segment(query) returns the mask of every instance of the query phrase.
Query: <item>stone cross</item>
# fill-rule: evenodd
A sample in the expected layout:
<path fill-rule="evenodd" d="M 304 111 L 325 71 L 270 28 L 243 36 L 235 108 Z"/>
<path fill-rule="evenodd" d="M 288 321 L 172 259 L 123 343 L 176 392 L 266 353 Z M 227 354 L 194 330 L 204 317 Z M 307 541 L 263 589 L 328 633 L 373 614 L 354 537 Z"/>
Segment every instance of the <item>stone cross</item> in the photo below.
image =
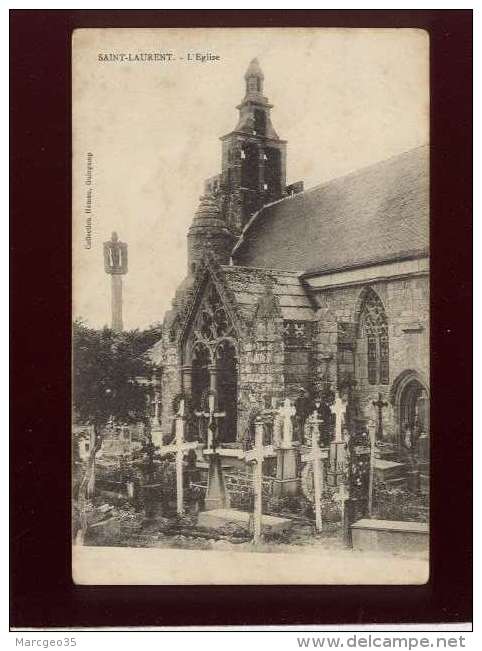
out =
<path fill-rule="evenodd" d="M 341 524 L 342 532 L 344 532 L 345 526 L 345 502 L 349 499 L 349 495 L 346 491 L 344 481 L 339 486 L 339 492 L 334 495 L 334 500 L 340 503 L 341 519 Z"/>
<path fill-rule="evenodd" d="M 183 473 L 183 468 L 184 454 L 190 450 L 198 447 L 198 442 L 193 442 L 189 443 L 184 441 L 185 415 L 185 405 L 184 398 L 181 398 L 175 420 L 175 444 L 176 466 L 176 482 L 177 504 L 177 512 L 180 516 L 184 511 L 184 496 Z"/>
<path fill-rule="evenodd" d="M 336 392 L 334 404 L 330 406 L 331 413 L 335 414 L 336 419 L 335 434 L 335 443 L 339 443 L 343 442 L 342 431 L 342 419 L 345 413 L 347 407 L 347 403 L 341 399 L 338 392 Z"/>
<path fill-rule="evenodd" d="M 383 408 L 388 406 L 388 403 L 382 400 L 382 394 L 379 392 L 377 401 L 372 401 L 373 405 L 377 411 L 377 421 L 376 438 L 380 440 L 383 436 Z"/>
<path fill-rule="evenodd" d="M 263 447 L 263 442 L 264 424 L 261 418 L 257 418 L 255 422 L 255 443 L 254 448 L 246 452 L 244 460 L 248 463 L 253 462 L 253 477 L 254 499 L 254 532 L 253 543 L 257 543 L 261 542 L 262 536 L 262 480 L 263 460 L 272 449 Z"/>
<path fill-rule="evenodd" d="M 216 419 L 224 418 L 226 416 L 226 412 L 215 412 L 215 396 L 211 393 L 208 397 L 208 411 L 195 411 L 195 415 L 199 418 L 203 418 L 207 420 L 207 450 L 215 452 L 216 446 L 216 442 L 214 438 L 214 431 L 216 424 Z"/>
<path fill-rule="evenodd" d="M 283 434 L 282 439 L 282 447 L 287 448 L 291 448 L 293 440 L 293 427 L 292 418 L 296 413 L 296 408 L 292 405 L 289 398 L 285 398 L 283 406 L 279 408 L 278 412 L 282 420 L 282 430 Z"/>
<path fill-rule="evenodd" d="M 122 288 L 122 276 L 127 273 L 127 244 L 119 241 L 117 233 L 113 232 L 110 240 L 103 243 L 104 253 L 104 264 L 105 272 L 111 276 L 111 297 L 112 329 L 115 331 L 122 331 L 123 327 L 122 308 L 123 310 Z"/>
<path fill-rule="evenodd" d="M 368 431 L 370 443 L 370 458 L 369 475 L 368 498 L 368 517 L 371 518 L 372 516 L 373 504 L 373 495 L 374 473 L 375 449 L 375 442 L 376 438 L 375 431 L 375 427 L 374 422 L 370 420 L 368 424 Z"/>
<path fill-rule="evenodd" d="M 151 406 L 155 407 L 154 408 L 154 412 L 152 416 L 152 419 L 155 424 L 158 424 L 159 417 L 159 413 L 160 399 L 159 392 L 156 391 L 151 402 Z"/>
<path fill-rule="evenodd" d="M 261 415 L 265 420 L 265 422 L 269 422 L 271 426 L 271 433 L 272 435 L 270 443 L 275 447 L 280 447 L 282 439 L 282 423 L 277 404 L 278 400 L 275 396 L 272 396 L 270 400 L 270 406 L 263 409 Z"/>
<path fill-rule="evenodd" d="M 318 441 L 319 437 L 319 425 L 325 421 L 319 419 L 316 409 L 308 418 L 308 423 L 311 440 L 311 449 L 309 454 L 301 456 L 303 461 L 311 461 L 313 470 L 314 497 L 315 511 L 315 525 L 317 533 L 322 531 L 321 498 L 323 490 L 323 471 L 320 461 L 328 456 L 327 452 L 320 449 Z"/>

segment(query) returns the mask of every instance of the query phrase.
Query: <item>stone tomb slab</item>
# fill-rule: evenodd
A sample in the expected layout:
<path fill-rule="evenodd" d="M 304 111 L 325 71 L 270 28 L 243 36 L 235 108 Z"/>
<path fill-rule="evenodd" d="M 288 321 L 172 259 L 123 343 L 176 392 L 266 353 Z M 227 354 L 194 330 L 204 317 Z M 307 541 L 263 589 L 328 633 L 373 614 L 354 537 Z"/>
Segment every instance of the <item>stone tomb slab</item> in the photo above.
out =
<path fill-rule="evenodd" d="M 376 477 L 381 481 L 398 478 L 404 475 L 406 470 L 405 464 L 385 459 L 378 459 L 374 458 L 374 469 Z"/>
<path fill-rule="evenodd" d="M 428 552 L 429 540 L 429 529 L 428 524 L 419 522 L 378 520 L 365 518 L 355 522 L 351 527 L 353 549 L 361 551 L 379 551 L 403 553 L 413 553 Z"/>
<path fill-rule="evenodd" d="M 212 529 L 217 529 L 226 525 L 237 525 L 249 530 L 250 513 L 232 509 L 213 509 L 215 510 L 204 511 L 198 514 L 198 525 L 205 528 Z M 262 525 L 263 531 L 271 533 L 280 533 L 289 530 L 292 525 L 292 521 L 288 519 L 266 515 L 262 515 Z"/>

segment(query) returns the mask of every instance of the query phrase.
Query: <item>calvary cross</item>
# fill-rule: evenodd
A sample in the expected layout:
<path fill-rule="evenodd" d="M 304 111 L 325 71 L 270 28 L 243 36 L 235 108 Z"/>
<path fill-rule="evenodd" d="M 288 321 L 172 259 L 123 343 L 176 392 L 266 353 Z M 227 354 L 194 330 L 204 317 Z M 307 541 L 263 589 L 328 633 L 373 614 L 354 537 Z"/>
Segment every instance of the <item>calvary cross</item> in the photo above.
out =
<path fill-rule="evenodd" d="M 336 391 L 334 404 L 330 406 L 331 413 L 335 414 L 336 419 L 335 432 L 335 442 L 340 443 L 343 441 L 342 436 L 342 419 L 345 413 L 347 406 L 346 401 L 341 400 L 338 393 Z"/>
<path fill-rule="evenodd" d="M 263 459 L 273 452 L 271 446 L 265 448 L 263 445 L 264 424 L 261 418 L 257 418 L 255 422 L 255 443 L 254 448 L 246 452 L 244 461 L 253 463 L 253 478 L 254 500 L 254 532 L 253 543 L 257 543 L 261 542 L 262 536 L 262 483 L 263 473 L 262 475 Z"/>
<path fill-rule="evenodd" d="M 178 411 L 175 417 L 175 444 L 176 466 L 176 481 L 177 503 L 177 512 L 180 516 L 184 511 L 184 496 L 183 473 L 183 466 L 184 454 L 189 451 L 198 447 L 198 442 L 185 442 L 184 439 L 185 413 L 184 414 L 185 407 L 184 398 L 180 399 Z"/>
<path fill-rule="evenodd" d="M 382 394 L 379 392 L 377 401 L 372 401 L 373 406 L 377 409 L 377 421 L 376 438 L 379 440 L 383 438 L 383 419 L 382 421 L 383 411 L 382 413 L 383 408 L 388 406 L 388 403 L 382 400 Z"/>
<path fill-rule="evenodd" d="M 311 449 L 309 453 L 302 456 L 302 461 L 311 461 L 313 470 L 314 499 L 315 509 L 315 525 L 317 533 L 322 531 L 321 498 L 323 490 L 323 470 L 320 463 L 322 459 L 328 458 L 328 451 L 319 449 L 319 425 L 325 421 L 319 419 L 316 409 L 307 419 L 309 427 L 311 439 Z"/>
<path fill-rule="evenodd" d="M 151 412 L 152 416 L 150 417 L 153 419 L 154 423 L 158 424 L 159 420 L 159 407 L 161 403 L 159 394 L 160 393 L 156 392 L 155 393 L 151 401 L 150 400 Z"/>
<path fill-rule="evenodd" d="M 216 419 L 224 418 L 226 416 L 226 412 L 215 412 L 215 396 L 211 394 L 208 397 L 208 411 L 195 411 L 195 415 L 199 418 L 203 418 L 207 420 L 207 450 L 214 452 L 216 451 L 216 441 L 214 435 L 216 427 Z"/>

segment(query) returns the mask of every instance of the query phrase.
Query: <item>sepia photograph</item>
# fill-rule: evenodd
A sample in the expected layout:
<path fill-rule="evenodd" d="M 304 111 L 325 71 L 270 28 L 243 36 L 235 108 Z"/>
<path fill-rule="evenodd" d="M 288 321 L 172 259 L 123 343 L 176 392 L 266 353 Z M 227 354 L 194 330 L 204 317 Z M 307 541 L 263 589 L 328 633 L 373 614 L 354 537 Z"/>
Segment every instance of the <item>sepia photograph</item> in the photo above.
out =
<path fill-rule="evenodd" d="M 420 28 L 82 28 L 72 32 L 72 574 L 77 585 L 423 585 L 429 580 L 430 500 L 430 133 L 429 34 Z"/>

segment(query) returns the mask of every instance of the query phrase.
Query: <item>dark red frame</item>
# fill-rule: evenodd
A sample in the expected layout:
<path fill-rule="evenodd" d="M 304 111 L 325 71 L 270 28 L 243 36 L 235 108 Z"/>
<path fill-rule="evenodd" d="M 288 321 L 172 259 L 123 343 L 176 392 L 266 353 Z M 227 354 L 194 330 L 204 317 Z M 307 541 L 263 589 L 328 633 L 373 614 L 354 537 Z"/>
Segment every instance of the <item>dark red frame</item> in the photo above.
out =
<path fill-rule="evenodd" d="M 25 627 L 261 625 L 458 622 L 472 619 L 472 309 L 472 10 L 271 10 L 159 10 L 15 10 L 11 12 L 11 340 L 13 363 L 11 374 L 11 627 Z M 431 400 L 433 429 L 436 433 L 433 452 L 431 578 L 427 586 L 413 587 L 160 587 L 79 587 L 72 584 L 70 566 L 70 392 L 71 204 L 70 37 L 74 27 L 285 26 L 418 27 L 429 31 L 431 42 L 431 131 L 432 393 Z"/>

